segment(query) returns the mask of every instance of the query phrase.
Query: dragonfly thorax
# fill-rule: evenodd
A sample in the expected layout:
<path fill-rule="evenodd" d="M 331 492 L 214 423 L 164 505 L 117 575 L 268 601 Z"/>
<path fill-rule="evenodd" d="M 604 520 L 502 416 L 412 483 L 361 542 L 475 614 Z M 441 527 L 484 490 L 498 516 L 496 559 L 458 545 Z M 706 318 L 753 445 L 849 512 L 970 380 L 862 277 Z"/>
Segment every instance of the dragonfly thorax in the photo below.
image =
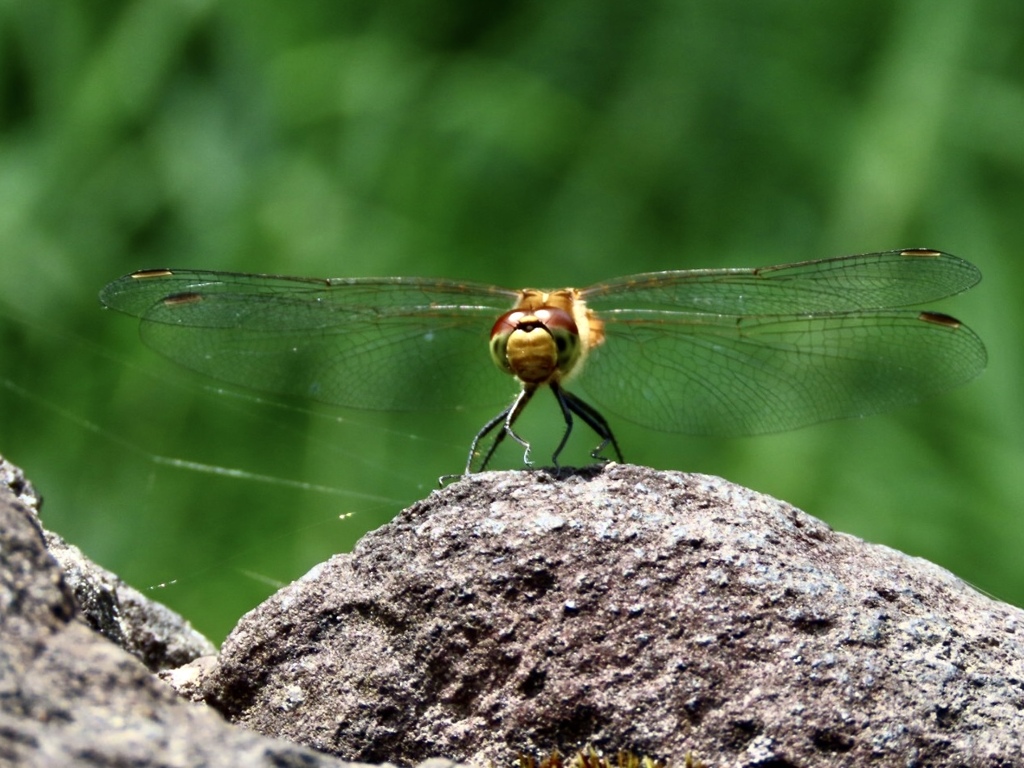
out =
<path fill-rule="evenodd" d="M 541 307 L 533 310 L 515 309 L 502 315 L 492 328 L 490 345 L 492 358 L 498 367 L 525 383 L 538 385 L 559 380 L 577 365 L 581 357 L 581 342 L 578 328 L 571 314 L 563 309 L 552 307 Z"/>

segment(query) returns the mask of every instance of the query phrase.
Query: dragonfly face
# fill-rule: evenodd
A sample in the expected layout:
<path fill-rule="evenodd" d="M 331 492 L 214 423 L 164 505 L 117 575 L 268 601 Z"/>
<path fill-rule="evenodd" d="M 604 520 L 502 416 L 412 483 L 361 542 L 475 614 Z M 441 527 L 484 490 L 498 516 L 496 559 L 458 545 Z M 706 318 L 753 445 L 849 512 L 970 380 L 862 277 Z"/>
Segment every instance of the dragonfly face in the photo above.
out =
<path fill-rule="evenodd" d="M 513 375 L 523 383 L 544 384 L 552 380 L 560 380 L 571 372 L 579 360 L 582 346 L 578 329 L 570 314 L 556 308 L 542 307 L 533 311 L 517 309 L 502 315 L 491 330 L 491 350 L 492 358 L 501 370 Z"/>
<path fill-rule="evenodd" d="M 549 386 L 561 407 L 567 429 L 552 459 L 556 463 L 577 415 L 603 439 L 594 456 L 607 446 L 623 458 L 607 422 L 595 408 L 563 387 L 570 379 L 604 410 L 657 430 L 729 437 L 780 431 L 831 419 L 865 415 L 916 401 L 969 381 L 987 364 L 984 345 L 968 327 L 945 314 L 906 308 L 948 297 L 977 284 L 981 273 L 963 259 L 931 249 L 909 249 L 817 260 L 762 268 L 673 271 L 627 276 L 582 289 L 514 291 L 488 285 L 416 278 L 362 278 L 322 279 L 167 269 L 143 270 L 111 282 L 99 295 L 104 305 L 140 318 L 143 341 L 165 356 L 198 372 L 244 387 L 357 408 L 396 410 L 462 408 L 508 401 L 508 373 L 519 379 L 521 389 L 513 402 L 484 427 L 473 442 L 465 472 L 470 472 L 481 440 L 498 430 L 478 467 L 482 470 L 506 435 L 529 447 L 512 429 L 516 418 L 539 387 Z M 494 367 L 480 360 L 488 326 Z"/>

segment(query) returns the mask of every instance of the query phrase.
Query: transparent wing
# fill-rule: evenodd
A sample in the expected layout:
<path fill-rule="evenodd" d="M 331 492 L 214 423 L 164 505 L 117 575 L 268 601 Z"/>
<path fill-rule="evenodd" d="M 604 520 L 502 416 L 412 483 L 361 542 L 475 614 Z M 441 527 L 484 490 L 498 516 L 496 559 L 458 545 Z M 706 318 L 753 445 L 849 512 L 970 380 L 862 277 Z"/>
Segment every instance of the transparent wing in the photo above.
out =
<path fill-rule="evenodd" d="M 979 270 L 970 263 L 949 254 L 926 249 L 910 249 L 849 256 L 760 268 L 675 271 L 634 275 L 605 282 L 581 291 L 589 307 L 599 311 L 607 309 L 666 309 L 738 316 L 819 313 L 902 307 L 931 302 L 960 292 L 976 284 L 981 278 Z"/>
<path fill-rule="evenodd" d="M 606 342 L 592 351 L 580 381 L 595 403 L 638 423 L 667 431 L 727 435 L 779 431 L 830 419 L 879 412 L 959 385 L 983 370 L 986 360 L 984 346 L 968 328 L 943 314 L 890 309 L 946 297 L 975 285 L 981 275 L 970 263 L 940 252 L 915 248 L 762 268 L 665 272 L 622 278 L 587 288 L 582 295 L 606 322 Z M 142 318 L 143 340 L 167 357 L 204 374 L 247 387 L 370 409 L 431 409 L 498 403 L 508 398 L 516 386 L 486 361 L 484 352 L 493 319 L 514 304 L 519 293 L 486 285 L 407 278 L 326 280 L 197 271 L 150 270 L 121 278 L 105 288 L 100 297 L 107 306 Z"/>
<path fill-rule="evenodd" d="M 867 415 L 912 402 L 962 384 L 977 375 L 986 365 L 986 351 L 978 336 L 954 319 L 937 313 L 910 311 L 868 311 L 802 316 L 729 317 L 670 312 L 615 310 L 603 314 L 608 337 L 603 345 L 593 350 L 580 377 L 580 386 L 597 405 L 628 420 L 661 431 L 724 436 L 737 436 L 781 431 L 837 418 Z"/>
<path fill-rule="evenodd" d="M 351 407 L 388 410 L 439 409 L 499 403 L 513 396 L 517 385 L 488 361 L 489 331 L 498 314 L 513 306 L 517 293 L 486 285 L 414 278 L 316 279 L 199 271 L 148 270 L 123 277 L 104 288 L 99 297 L 106 306 L 141 318 L 141 334 L 145 343 L 169 359 L 213 378 L 257 390 L 298 396 Z"/>

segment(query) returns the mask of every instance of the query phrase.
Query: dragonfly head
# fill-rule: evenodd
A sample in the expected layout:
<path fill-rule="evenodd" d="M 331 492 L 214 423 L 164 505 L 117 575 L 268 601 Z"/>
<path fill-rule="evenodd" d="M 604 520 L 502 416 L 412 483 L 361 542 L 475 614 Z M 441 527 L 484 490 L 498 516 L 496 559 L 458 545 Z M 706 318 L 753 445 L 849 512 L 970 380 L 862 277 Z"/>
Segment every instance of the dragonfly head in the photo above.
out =
<path fill-rule="evenodd" d="M 492 359 L 500 369 L 529 384 L 543 384 L 568 374 L 581 358 L 581 345 L 579 331 L 571 314 L 566 310 L 554 307 L 542 307 L 534 309 L 514 309 L 501 316 L 492 327 L 490 345 Z"/>

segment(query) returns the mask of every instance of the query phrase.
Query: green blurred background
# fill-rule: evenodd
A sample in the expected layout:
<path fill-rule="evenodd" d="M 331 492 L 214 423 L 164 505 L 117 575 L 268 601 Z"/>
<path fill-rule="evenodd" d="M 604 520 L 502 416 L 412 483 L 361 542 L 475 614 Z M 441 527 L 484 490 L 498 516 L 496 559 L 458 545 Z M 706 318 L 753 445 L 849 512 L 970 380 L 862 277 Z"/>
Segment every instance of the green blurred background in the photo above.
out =
<path fill-rule="evenodd" d="M 660 434 L 612 421 L 628 460 L 657 467 L 713 473 L 787 500 L 837 528 L 933 560 L 1001 599 L 1024 605 L 1022 332 L 1024 328 L 1024 5 L 1017 0 L 978 2 L 608 2 L 424 3 L 141 0 L 131 3 L 0 3 L 0 452 L 24 468 L 45 496 L 44 521 L 101 563 L 173 607 L 219 642 L 244 610 L 432 490 L 439 474 L 460 470 L 469 440 L 491 411 L 450 414 L 384 414 L 317 407 L 230 392 L 168 364 L 139 343 L 135 321 L 100 309 L 95 295 L 107 281 L 136 268 L 166 266 L 323 276 L 423 275 L 486 281 L 512 287 L 581 285 L 646 270 L 759 265 L 892 248 L 928 245 L 974 260 L 986 276 L 979 288 L 937 307 L 967 321 L 989 345 L 990 368 L 967 387 L 899 412 L 767 437 L 722 441 Z M 547 450 L 559 436 L 560 418 L 547 396 L 530 409 L 521 431 Z M 567 458 L 581 464 L 594 440 L 575 438 Z M 520 467 L 519 453 L 502 451 L 496 467 Z"/>

